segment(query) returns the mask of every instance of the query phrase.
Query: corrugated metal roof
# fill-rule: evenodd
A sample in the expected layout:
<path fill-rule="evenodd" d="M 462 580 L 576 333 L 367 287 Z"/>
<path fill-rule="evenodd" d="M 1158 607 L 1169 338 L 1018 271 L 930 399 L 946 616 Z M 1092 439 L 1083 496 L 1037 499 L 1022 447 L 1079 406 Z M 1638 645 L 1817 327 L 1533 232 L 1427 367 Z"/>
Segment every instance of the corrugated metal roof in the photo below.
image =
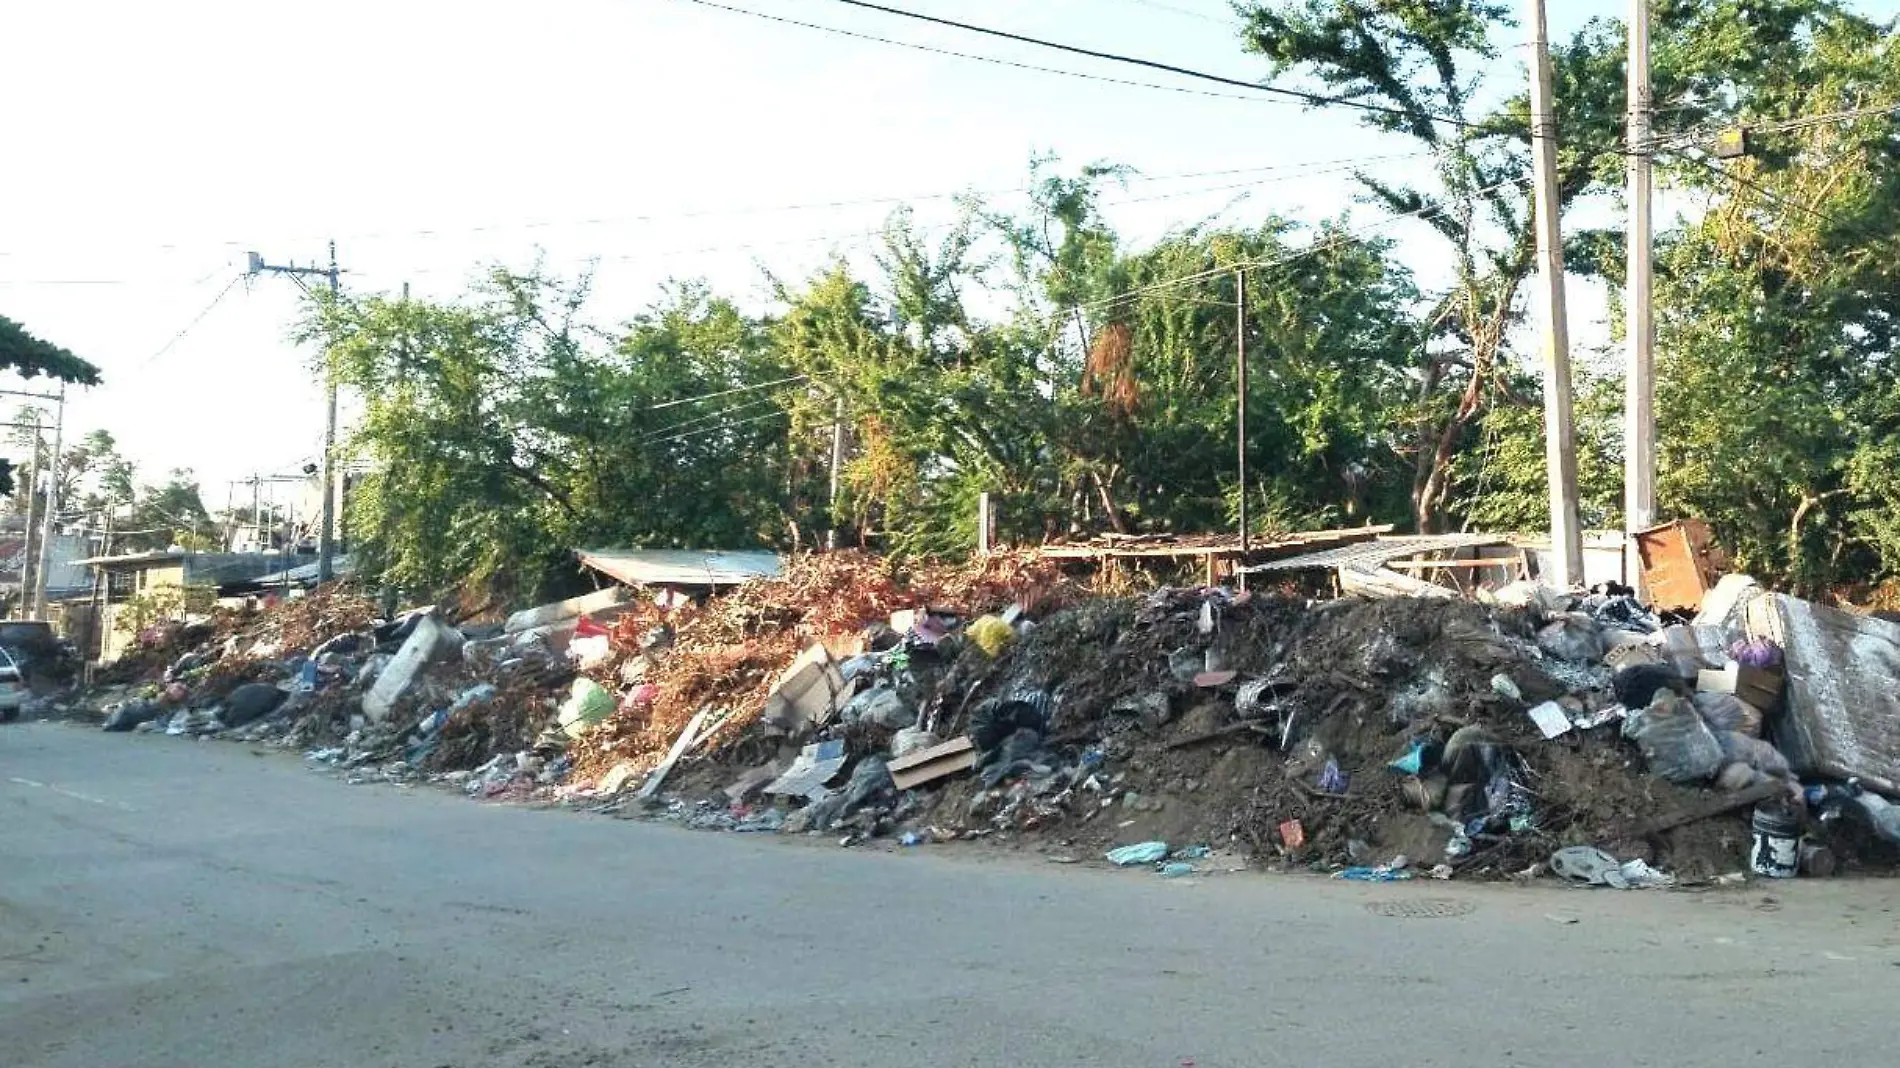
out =
<path fill-rule="evenodd" d="M 775 577 L 780 573 L 783 561 L 778 554 L 766 551 L 678 550 L 633 550 L 600 549 L 575 551 L 581 563 L 618 581 L 632 585 L 716 586 L 739 584 L 756 579 Z"/>
<path fill-rule="evenodd" d="M 1452 534 L 1444 535 L 1392 537 L 1361 544 L 1340 547 L 1261 564 L 1236 570 L 1245 573 L 1275 571 L 1317 570 L 1341 567 L 1372 568 L 1387 562 L 1420 553 L 1505 544 L 1509 543 L 1509 537 L 1489 534 Z"/>

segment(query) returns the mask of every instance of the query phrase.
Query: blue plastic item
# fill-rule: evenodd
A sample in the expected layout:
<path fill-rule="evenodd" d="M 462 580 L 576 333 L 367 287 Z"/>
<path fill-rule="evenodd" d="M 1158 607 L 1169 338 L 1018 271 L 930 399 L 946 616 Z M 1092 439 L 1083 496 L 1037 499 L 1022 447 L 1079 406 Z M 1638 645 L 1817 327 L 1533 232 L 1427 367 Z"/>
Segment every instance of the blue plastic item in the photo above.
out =
<path fill-rule="evenodd" d="M 1423 770 L 1423 755 L 1426 745 L 1424 739 L 1415 739 L 1406 753 L 1389 763 L 1388 767 L 1402 774 L 1417 775 Z"/>
<path fill-rule="evenodd" d="M 1182 862 L 1171 862 L 1160 867 L 1158 871 L 1161 876 L 1168 878 L 1177 878 L 1192 875 L 1195 871 L 1192 865 Z"/>
<path fill-rule="evenodd" d="M 1394 869 L 1387 866 L 1357 866 L 1347 868 L 1335 873 L 1332 877 L 1351 881 L 1374 882 L 1388 882 L 1410 880 L 1415 874 L 1409 869 Z"/>
<path fill-rule="evenodd" d="M 1152 864 L 1162 861 L 1168 856 L 1169 848 L 1164 841 L 1150 841 L 1121 847 L 1107 852 L 1104 857 L 1112 863 L 1122 867 Z"/>

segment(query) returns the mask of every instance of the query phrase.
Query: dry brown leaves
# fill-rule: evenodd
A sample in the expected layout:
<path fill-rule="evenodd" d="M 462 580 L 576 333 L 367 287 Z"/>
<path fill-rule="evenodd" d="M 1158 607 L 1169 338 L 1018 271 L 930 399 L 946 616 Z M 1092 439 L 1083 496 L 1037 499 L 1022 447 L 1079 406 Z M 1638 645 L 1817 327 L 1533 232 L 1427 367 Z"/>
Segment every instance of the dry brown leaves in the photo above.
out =
<path fill-rule="evenodd" d="M 807 643 L 853 634 L 903 608 L 932 607 L 969 617 L 1019 602 L 1032 611 L 1070 603 L 1081 591 L 1051 562 L 1029 555 L 997 554 L 966 565 L 926 564 L 900 569 L 884 558 L 854 551 L 795 556 L 778 578 L 745 584 L 704 604 L 667 612 L 648 603 L 620 617 L 613 631 L 614 648 L 630 656 L 648 631 L 662 623 L 673 626 L 676 639 L 644 677 L 659 690 L 650 706 L 624 707 L 574 749 L 577 776 L 597 776 L 624 759 L 646 767 L 658 761 L 701 707 L 729 710 L 710 747 L 715 750 L 756 721 L 780 675 Z M 598 676 L 612 688 L 617 664 Z"/>

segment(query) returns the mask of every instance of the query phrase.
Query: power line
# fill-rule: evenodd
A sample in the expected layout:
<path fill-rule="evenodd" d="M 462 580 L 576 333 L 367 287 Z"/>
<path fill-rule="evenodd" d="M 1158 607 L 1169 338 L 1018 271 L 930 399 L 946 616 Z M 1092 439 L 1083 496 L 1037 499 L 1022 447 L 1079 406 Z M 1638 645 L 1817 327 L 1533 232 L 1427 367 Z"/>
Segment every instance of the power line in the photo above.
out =
<path fill-rule="evenodd" d="M 134 369 L 141 369 L 154 362 L 175 347 L 185 336 L 208 316 L 238 283 L 243 279 L 243 275 L 236 275 L 227 284 L 207 305 L 170 339 L 156 351 L 136 365 Z"/>
<path fill-rule="evenodd" d="M 1414 112 L 1401 108 L 1252 82 L 1143 58 L 1085 48 L 938 17 L 861 0 L 835 0 L 850 6 L 963 30 L 975 33 L 1102 60 L 1133 65 L 1205 81 L 1296 99 L 1314 106 L 1337 106 L 1413 119 L 1419 118 L 1460 127 L 1473 127 L 1479 125 L 1461 119 L 1422 112 Z M 707 0 L 690 0 L 701 4 Z"/>
<path fill-rule="evenodd" d="M 657 445 L 713 433 L 721 432 L 787 414 L 784 409 L 776 409 L 765 414 L 720 425 L 692 430 L 651 441 L 641 442 L 641 444 Z"/>
<path fill-rule="evenodd" d="M 1233 24 L 1228 19 L 1168 3 L 1163 0 L 1125 0 L 1127 2 L 1225 27 Z"/>
<path fill-rule="evenodd" d="M 948 49 L 869 34 L 728 5 L 710 0 L 684 0 L 700 6 L 842 36 L 945 56 L 1035 72 L 1065 76 L 1112 84 L 1199 96 L 1257 102 L 1263 102 L 1259 97 L 1138 81 L 1044 66 Z M 1246 83 L 1236 83 L 1258 89 Z"/>
<path fill-rule="evenodd" d="M 792 383 L 805 380 L 811 376 L 802 374 L 769 382 L 732 388 L 700 395 L 672 400 L 649 406 L 646 410 L 653 411 L 744 392 L 748 392 Z"/>

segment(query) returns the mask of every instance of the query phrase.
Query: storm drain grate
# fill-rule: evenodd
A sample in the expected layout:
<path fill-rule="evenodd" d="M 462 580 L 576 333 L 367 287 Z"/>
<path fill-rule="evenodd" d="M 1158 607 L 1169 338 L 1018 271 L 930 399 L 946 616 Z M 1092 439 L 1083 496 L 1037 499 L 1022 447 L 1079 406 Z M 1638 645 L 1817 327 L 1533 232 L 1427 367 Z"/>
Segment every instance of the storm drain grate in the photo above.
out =
<path fill-rule="evenodd" d="M 1425 918 L 1462 916 L 1473 912 L 1476 906 L 1472 902 L 1452 899 L 1410 899 L 1372 902 L 1365 906 L 1368 911 L 1376 915 L 1399 918 Z"/>

